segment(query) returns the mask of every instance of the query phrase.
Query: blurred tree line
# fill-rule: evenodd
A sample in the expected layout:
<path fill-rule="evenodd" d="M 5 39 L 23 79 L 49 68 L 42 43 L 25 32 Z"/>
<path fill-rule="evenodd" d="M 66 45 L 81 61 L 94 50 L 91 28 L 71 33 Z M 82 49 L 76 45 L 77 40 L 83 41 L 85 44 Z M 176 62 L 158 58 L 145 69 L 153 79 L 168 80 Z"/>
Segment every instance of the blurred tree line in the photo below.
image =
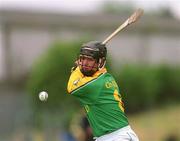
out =
<path fill-rule="evenodd" d="M 31 72 L 27 85 L 28 91 L 31 96 L 31 102 L 33 109 L 34 113 L 36 116 L 35 122 L 39 124 L 41 120 L 41 117 L 44 111 L 54 114 L 58 112 L 61 119 L 58 118 L 54 120 L 56 124 L 61 121 L 65 124 L 69 119 L 73 113 L 77 111 L 80 107 L 79 103 L 71 96 L 67 94 L 67 90 L 66 89 L 71 69 L 78 55 L 82 41 L 76 41 L 74 42 L 57 42 L 52 45 L 45 53 L 34 65 Z M 154 66 L 132 65 L 128 65 L 122 67 L 117 70 L 113 70 L 108 67 L 113 75 L 114 75 L 117 82 L 120 87 L 121 94 L 123 95 L 127 113 L 140 112 L 144 110 L 150 109 L 156 106 L 162 105 L 171 102 L 180 102 L 180 68 L 177 68 L 164 65 Z M 49 97 L 46 102 L 41 102 L 38 98 L 38 94 L 42 91 L 48 91 Z M 111 66 L 111 62 L 109 61 L 107 66 Z M 111 60 L 110 58 L 107 60 Z"/>
<path fill-rule="evenodd" d="M 171 67 L 167 65 L 147 66 L 149 65 L 126 65 L 128 66 L 124 66 L 117 72 L 119 73 L 115 75 L 121 90 L 122 94 L 124 98 L 125 104 L 129 113 L 139 112 L 150 109 L 167 104 L 172 103 L 176 103 L 180 101 L 180 67 Z"/>
<path fill-rule="evenodd" d="M 136 8 L 135 5 L 132 1 L 119 1 L 113 0 L 115 1 L 111 0 L 113 1 L 106 0 L 108 1 L 103 2 L 100 6 L 99 8 L 102 13 L 111 14 L 117 14 L 128 15 L 132 14 L 133 10 L 134 12 Z M 166 17 L 170 18 L 174 17 L 173 13 L 169 5 L 160 6 L 158 9 L 149 11 L 145 11 L 145 13 L 148 15 L 152 15 L 160 17 Z"/>

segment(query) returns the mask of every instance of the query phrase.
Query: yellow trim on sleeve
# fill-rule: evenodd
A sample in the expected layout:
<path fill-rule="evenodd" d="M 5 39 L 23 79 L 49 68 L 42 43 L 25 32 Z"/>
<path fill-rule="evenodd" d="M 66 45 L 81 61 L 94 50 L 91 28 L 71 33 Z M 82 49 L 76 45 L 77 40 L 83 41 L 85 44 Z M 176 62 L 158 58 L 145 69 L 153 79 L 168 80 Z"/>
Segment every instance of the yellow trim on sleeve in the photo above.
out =
<path fill-rule="evenodd" d="M 121 98 L 118 94 L 118 91 L 116 89 L 114 92 L 114 97 L 117 102 L 118 100 L 118 105 L 122 112 L 123 111 L 124 113 L 124 105 Z"/>

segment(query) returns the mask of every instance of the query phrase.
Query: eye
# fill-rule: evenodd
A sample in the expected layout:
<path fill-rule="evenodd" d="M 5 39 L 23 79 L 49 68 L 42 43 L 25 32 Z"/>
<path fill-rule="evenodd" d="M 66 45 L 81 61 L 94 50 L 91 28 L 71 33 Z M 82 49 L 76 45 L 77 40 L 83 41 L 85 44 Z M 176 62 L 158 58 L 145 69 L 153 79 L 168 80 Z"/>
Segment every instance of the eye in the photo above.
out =
<path fill-rule="evenodd" d="M 94 59 L 92 58 L 88 58 L 89 61 L 94 61 Z"/>

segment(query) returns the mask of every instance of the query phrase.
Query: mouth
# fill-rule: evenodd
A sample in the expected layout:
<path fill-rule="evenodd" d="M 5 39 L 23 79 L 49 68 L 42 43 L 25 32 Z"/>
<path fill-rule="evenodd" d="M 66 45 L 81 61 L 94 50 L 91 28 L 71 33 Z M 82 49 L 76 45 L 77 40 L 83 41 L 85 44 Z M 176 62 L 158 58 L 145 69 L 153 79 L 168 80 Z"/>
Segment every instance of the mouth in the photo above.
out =
<path fill-rule="evenodd" d="M 84 65 L 81 67 L 85 70 L 91 70 L 93 67 L 92 66 Z"/>
<path fill-rule="evenodd" d="M 83 66 L 83 70 L 84 69 L 88 70 L 92 68 L 93 67 L 87 66 Z"/>

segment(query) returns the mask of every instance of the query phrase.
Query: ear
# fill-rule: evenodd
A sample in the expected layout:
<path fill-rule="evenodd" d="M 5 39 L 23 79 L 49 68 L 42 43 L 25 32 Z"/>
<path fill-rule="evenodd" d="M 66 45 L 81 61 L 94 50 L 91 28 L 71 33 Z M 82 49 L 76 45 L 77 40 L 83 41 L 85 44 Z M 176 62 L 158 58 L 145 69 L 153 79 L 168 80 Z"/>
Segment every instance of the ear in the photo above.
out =
<path fill-rule="evenodd" d="M 78 66 L 82 64 L 80 60 L 80 57 L 77 61 L 76 59 L 76 63 Z"/>

